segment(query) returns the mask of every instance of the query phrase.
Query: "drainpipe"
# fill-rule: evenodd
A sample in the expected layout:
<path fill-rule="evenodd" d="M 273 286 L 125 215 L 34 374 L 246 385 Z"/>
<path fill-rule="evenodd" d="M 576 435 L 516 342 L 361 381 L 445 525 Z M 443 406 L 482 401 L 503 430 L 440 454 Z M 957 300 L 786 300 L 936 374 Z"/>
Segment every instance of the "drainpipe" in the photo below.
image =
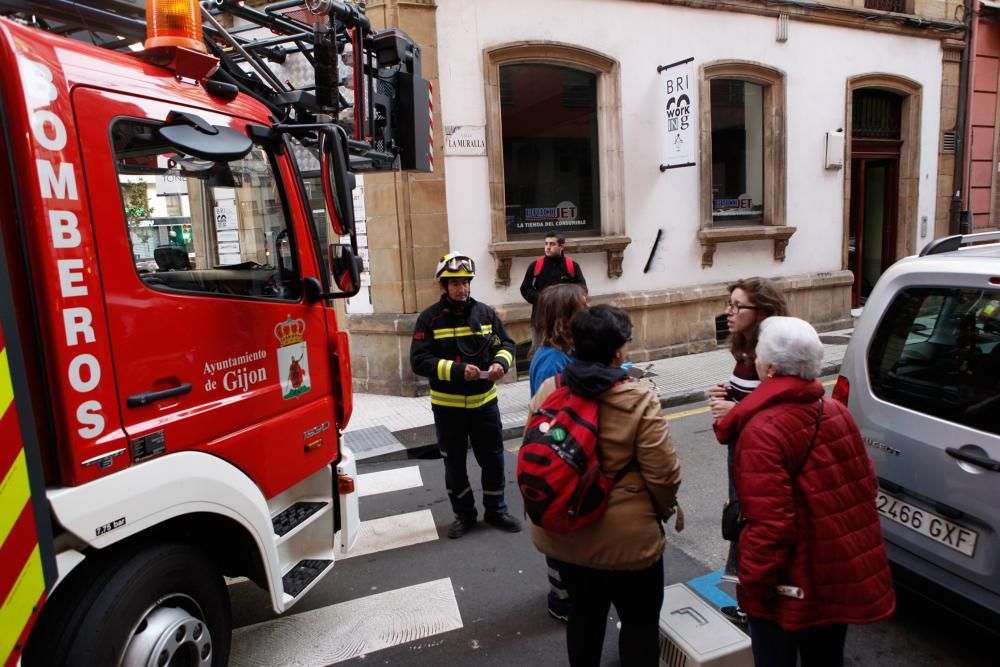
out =
<path fill-rule="evenodd" d="M 960 83 L 956 123 L 956 151 L 953 178 L 952 197 L 950 209 L 949 234 L 968 233 L 969 223 L 968 217 L 962 219 L 963 205 L 965 201 L 964 192 L 967 182 L 965 178 L 966 170 L 966 146 L 971 143 L 971 126 L 968 120 L 968 105 L 970 73 L 970 59 L 973 53 L 974 38 L 979 10 L 979 0 L 973 0 L 965 5 L 968 9 L 964 18 L 965 28 L 965 37 L 959 73 Z"/>

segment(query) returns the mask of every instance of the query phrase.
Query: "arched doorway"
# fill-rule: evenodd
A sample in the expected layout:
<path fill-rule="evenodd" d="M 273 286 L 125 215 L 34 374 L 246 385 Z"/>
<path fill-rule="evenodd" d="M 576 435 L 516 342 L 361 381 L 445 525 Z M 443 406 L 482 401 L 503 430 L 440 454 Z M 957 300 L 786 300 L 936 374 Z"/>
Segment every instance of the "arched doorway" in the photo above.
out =
<path fill-rule="evenodd" d="M 896 260 L 915 251 L 915 238 L 918 188 L 920 105 L 920 87 L 915 82 L 887 75 L 869 75 L 851 80 L 848 91 L 849 142 L 846 181 L 844 266 L 853 272 L 852 307 L 863 305 L 879 277 Z"/>
<path fill-rule="evenodd" d="M 854 274 L 852 306 L 863 305 L 878 278 L 896 259 L 896 242 L 899 201 L 899 163 L 902 142 L 900 132 L 902 97 L 894 93 L 875 89 L 863 89 L 854 91 L 851 144 L 851 202 L 848 244 L 848 267 Z"/>

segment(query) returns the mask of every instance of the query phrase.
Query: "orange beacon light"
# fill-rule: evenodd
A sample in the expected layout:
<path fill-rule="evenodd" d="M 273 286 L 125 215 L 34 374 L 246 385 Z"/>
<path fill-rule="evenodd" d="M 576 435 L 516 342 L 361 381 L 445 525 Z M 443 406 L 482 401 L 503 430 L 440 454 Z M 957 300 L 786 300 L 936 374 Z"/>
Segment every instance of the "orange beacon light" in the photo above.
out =
<path fill-rule="evenodd" d="M 197 0 L 146 0 L 147 38 L 145 42 L 145 49 L 153 49 L 163 47 L 182 47 L 207 53 L 203 40 L 201 13 Z"/>

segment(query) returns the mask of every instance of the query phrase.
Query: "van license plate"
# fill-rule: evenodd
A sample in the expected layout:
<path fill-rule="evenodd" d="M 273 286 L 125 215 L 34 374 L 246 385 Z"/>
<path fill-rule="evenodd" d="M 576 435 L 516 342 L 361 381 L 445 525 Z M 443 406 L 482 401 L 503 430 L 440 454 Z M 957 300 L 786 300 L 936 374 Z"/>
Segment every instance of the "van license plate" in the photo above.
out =
<path fill-rule="evenodd" d="M 880 515 L 967 556 L 973 556 L 979 533 L 954 523 L 934 513 L 915 507 L 879 490 L 877 497 L 877 508 Z"/>

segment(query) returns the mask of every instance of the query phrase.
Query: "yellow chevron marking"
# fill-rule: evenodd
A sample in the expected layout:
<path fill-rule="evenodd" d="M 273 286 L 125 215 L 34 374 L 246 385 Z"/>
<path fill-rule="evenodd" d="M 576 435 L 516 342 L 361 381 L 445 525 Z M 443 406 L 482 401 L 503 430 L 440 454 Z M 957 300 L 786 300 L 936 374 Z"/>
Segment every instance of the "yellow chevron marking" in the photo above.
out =
<path fill-rule="evenodd" d="M 11 530 L 24 508 L 30 497 L 30 489 L 24 450 L 22 448 L 0 484 L 0 544 L 5 542 Z"/>
<path fill-rule="evenodd" d="M 44 590 L 44 578 L 39 547 L 36 545 L 0 609 L 0 656 L 9 656 L 29 619 Z"/>
<path fill-rule="evenodd" d="M 0 417 L 1 419 L 13 400 L 13 390 L 6 347 L 0 350 Z"/>

